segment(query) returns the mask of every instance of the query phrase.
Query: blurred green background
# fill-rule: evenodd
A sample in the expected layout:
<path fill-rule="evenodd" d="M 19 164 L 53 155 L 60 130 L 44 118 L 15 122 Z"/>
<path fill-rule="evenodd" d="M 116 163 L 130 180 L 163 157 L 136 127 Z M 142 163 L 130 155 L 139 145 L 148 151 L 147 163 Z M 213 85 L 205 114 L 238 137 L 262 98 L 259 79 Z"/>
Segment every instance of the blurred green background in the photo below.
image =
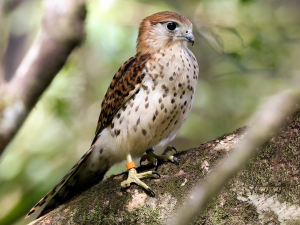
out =
<path fill-rule="evenodd" d="M 266 0 L 262 1 L 248 0 L 192 0 L 178 1 L 168 0 L 164 1 L 146 0 L 89 0 L 87 6 L 88 12 L 86 20 L 86 40 L 71 56 L 66 64 L 37 104 L 21 129 L 0 159 L 0 224 L 25 224 L 34 219 L 35 215 L 24 221 L 24 216 L 36 202 L 41 199 L 68 171 L 87 150 L 93 138 L 102 99 L 113 76 L 123 62 L 135 54 L 135 42 L 137 37 L 139 24 L 144 17 L 160 11 L 170 10 L 183 14 L 193 22 L 196 43 L 191 49 L 197 57 L 200 69 L 200 77 L 196 92 L 195 102 L 186 122 L 172 144 L 180 151 L 193 147 L 250 123 L 249 118 L 262 102 L 272 95 L 289 88 L 299 88 L 300 80 L 300 1 Z M 8 81 L 38 33 L 43 9 L 43 0 L 27 0 L 12 12 L 0 18 L 0 58 L 4 55 L 1 68 Z M 109 174 L 125 171 L 125 164 L 112 167 Z"/>

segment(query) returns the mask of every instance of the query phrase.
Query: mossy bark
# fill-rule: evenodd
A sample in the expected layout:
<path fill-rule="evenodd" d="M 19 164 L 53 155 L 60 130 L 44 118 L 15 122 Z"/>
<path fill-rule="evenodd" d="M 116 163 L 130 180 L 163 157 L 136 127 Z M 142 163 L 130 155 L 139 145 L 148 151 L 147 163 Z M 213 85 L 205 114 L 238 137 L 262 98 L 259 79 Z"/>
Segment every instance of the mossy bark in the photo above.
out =
<path fill-rule="evenodd" d="M 180 161 L 179 166 L 168 162 L 160 165 L 158 171 L 161 175 L 161 179 L 154 179 L 146 181 L 155 192 L 157 196 L 151 197 L 140 187 L 133 185 L 125 191 L 121 191 L 120 182 L 126 178 L 126 174 L 117 175 L 99 183 L 38 220 L 31 223 L 34 224 L 136 224 L 166 224 L 184 205 L 187 200 L 192 197 L 190 191 L 194 186 L 205 179 L 214 168 L 218 168 L 221 159 L 227 155 L 237 143 L 247 135 L 243 127 L 230 134 L 226 134 L 216 139 L 203 144 L 196 148 L 180 152 L 176 155 Z M 293 117 L 287 119 L 287 123 L 283 128 L 261 147 L 260 153 L 251 160 L 223 189 L 220 195 L 211 201 L 205 212 L 199 215 L 192 224 L 300 224 L 300 198 L 299 187 L 300 173 L 299 169 L 300 163 L 300 112 L 296 112 Z M 145 169 L 139 167 L 140 171 Z"/>

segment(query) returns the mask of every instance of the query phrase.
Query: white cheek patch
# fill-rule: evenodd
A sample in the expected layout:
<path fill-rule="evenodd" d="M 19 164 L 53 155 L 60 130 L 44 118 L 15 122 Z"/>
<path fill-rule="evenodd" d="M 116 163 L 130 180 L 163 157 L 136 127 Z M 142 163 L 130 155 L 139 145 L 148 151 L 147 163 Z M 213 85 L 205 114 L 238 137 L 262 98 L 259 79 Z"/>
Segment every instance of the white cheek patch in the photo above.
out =
<path fill-rule="evenodd" d="M 146 44 L 150 47 L 157 50 L 163 49 L 165 46 L 170 40 L 174 34 L 175 33 L 172 33 L 166 28 L 164 24 L 158 23 L 150 29 L 149 34 L 149 36 L 146 40 Z M 176 37 L 176 34 L 175 35 Z"/>

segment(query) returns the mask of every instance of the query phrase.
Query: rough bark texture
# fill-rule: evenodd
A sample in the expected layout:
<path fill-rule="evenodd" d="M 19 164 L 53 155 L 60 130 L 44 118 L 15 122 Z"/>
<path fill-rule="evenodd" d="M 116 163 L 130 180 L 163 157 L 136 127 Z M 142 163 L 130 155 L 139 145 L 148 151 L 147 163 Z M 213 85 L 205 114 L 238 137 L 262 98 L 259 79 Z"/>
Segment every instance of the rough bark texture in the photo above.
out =
<path fill-rule="evenodd" d="M 179 166 L 169 163 L 165 163 L 159 167 L 158 172 L 162 175 L 161 179 L 156 179 L 146 181 L 156 193 L 156 197 L 150 197 L 141 188 L 134 185 L 126 191 L 121 191 L 120 182 L 126 178 L 126 174 L 117 175 L 99 183 L 88 190 L 80 194 L 70 201 L 31 224 L 166 224 L 184 205 L 190 196 L 190 191 L 199 180 L 204 181 L 213 168 L 217 168 L 221 158 L 226 156 L 239 141 L 245 137 L 245 129 L 241 128 L 231 134 L 227 134 L 203 144 L 196 148 L 178 153 Z M 223 189 L 220 195 L 211 201 L 206 211 L 197 217 L 193 224 L 300 224 L 300 210 L 299 185 L 300 173 L 299 169 L 300 161 L 300 110 L 292 117 L 287 119 L 287 123 L 281 130 L 262 146 L 260 153 L 256 156 L 245 166 L 244 170 L 238 173 Z"/>

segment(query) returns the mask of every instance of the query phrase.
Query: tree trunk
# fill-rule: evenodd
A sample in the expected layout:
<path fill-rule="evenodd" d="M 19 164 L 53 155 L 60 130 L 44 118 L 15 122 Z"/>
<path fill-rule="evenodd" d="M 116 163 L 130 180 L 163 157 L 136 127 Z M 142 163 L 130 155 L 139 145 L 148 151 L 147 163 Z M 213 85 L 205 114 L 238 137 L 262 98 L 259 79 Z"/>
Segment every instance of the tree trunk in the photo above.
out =
<path fill-rule="evenodd" d="M 111 177 L 99 183 L 43 217 L 30 224 L 146 224 L 165 224 L 176 215 L 188 199 L 193 198 L 190 194 L 191 189 L 200 181 L 204 181 L 213 169 L 218 167 L 221 159 L 231 152 L 234 146 L 247 135 L 243 127 L 230 134 L 226 134 L 216 139 L 203 144 L 196 148 L 178 153 L 179 165 L 168 163 L 160 165 L 158 171 L 161 175 L 161 179 L 146 180 L 146 182 L 156 193 L 156 197 L 151 197 L 140 187 L 133 185 L 125 191 L 120 190 L 120 182 L 128 177 L 125 173 Z M 299 184 L 300 174 L 299 169 L 300 161 L 299 157 L 300 137 L 300 110 L 292 117 L 287 119 L 287 123 L 283 128 L 261 147 L 260 153 L 251 160 L 223 189 L 219 196 L 211 201 L 206 211 L 197 217 L 193 224 L 300 224 Z M 140 171 L 145 169 L 139 167 Z"/>

